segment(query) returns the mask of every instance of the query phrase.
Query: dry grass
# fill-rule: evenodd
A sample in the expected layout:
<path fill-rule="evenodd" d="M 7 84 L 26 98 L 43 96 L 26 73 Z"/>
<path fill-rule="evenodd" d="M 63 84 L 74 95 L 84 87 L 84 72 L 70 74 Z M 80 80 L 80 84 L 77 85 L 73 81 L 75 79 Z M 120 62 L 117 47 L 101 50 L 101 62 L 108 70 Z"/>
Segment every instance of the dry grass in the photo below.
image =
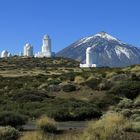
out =
<path fill-rule="evenodd" d="M 85 82 L 85 79 L 81 76 L 76 76 L 74 80 L 74 83 L 79 84 L 81 84 Z"/>
<path fill-rule="evenodd" d="M 122 133 L 125 127 L 126 123 L 126 122 L 125 118 L 121 115 L 117 113 L 107 113 L 107 114 L 103 116 L 103 118 L 95 122 L 90 122 L 89 126 L 85 132 L 84 135 L 83 140 L 123 140 L 123 138 L 121 137 L 123 137 Z"/>
<path fill-rule="evenodd" d="M 43 135 L 41 132 L 30 132 L 25 134 L 25 135 L 18 140 L 49 140 L 47 137 L 45 139 Z M 52 140 L 50 139 L 50 140 Z"/>
<path fill-rule="evenodd" d="M 81 140 L 79 135 L 76 135 L 72 133 L 68 133 L 59 135 L 48 135 L 47 133 L 47 135 L 41 132 L 31 132 L 27 133 L 22 137 L 18 140 Z"/>
<path fill-rule="evenodd" d="M 136 135 L 135 133 L 134 137 L 136 138 L 132 139 L 130 136 L 132 135 L 128 133 L 128 134 L 123 131 L 128 127 L 129 123 L 121 114 L 113 112 L 112 113 L 108 113 L 103 116 L 100 120 L 95 121 L 91 121 L 88 126 L 88 128 L 83 131 L 76 132 L 76 131 L 67 132 L 63 134 L 53 135 L 55 134 L 47 134 L 47 135 L 41 132 L 34 132 L 25 134 L 20 140 L 133 140 L 138 137 Z M 138 136 L 139 138 L 139 135 Z"/>
<path fill-rule="evenodd" d="M 52 132 L 50 133 L 56 132 L 57 128 L 55 120 L 50 118 L 46 116 L 41 117 L 40 119 L 38 119 L 36 123 L 39 129 L 43 130 L 45 132 Z"/>

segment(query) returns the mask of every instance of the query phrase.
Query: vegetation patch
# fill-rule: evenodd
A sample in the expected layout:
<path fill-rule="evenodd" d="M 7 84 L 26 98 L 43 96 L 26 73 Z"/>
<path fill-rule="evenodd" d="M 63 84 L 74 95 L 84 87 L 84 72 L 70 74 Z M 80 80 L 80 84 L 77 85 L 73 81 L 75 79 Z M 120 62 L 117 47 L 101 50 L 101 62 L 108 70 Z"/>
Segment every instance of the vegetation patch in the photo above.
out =
<path fill-rule="evenodd" d="M 41 118 L 37 120 L 37 124 L 38 128 L 42 130 L 43 132 L 47 132 L 54 133 L 56 132 L 57 128 L 55 120 L 50 118 L 46 116 L 45 116 L 41 117 Z"/>
<path fill-rule="evenodd" d="M 0 125 L 4 126 L 8 126 L 9 125 L 13 127 L 21 126 L 25 124 L 27 121 L 27 117 L 16 113 L 14 112 L 1 112 L 0 115 Z"/>
<path fill-rule="evenodd" d="M 0 127 L 0 140 L 17 140 L 19 136 L 19 131 L 12 127 L 8 126 L 4 127 Z"/>
<path fill-rule="evenodd" d="M 126 82 L 121 82 L 115 85 L 111 88 L 110 93 L 112 93 L 116 95 L 123 96 L 121 97 L 126 97 L 130 99 L 133 99 L 137 97 L 140 93 L 140 82 L 136 81 L 124 81 Z"/>

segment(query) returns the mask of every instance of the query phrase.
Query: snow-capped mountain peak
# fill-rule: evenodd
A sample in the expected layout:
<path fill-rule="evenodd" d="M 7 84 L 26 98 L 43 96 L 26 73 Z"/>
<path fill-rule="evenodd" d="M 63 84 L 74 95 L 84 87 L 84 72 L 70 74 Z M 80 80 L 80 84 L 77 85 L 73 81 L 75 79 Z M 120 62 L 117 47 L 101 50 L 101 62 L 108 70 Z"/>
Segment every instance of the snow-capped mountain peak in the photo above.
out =
<path fill-rule="evenodd" d="M 101 32 L 96 34 L 95 33 L 94 37 L 99 37 L 109 40 L 111 40 L 120 41 L 114 37 L 110 35 L 105 32 Z"/>
<path fill-rule="evenodd" d="M 89 47 L 93 47 L 94 45 L 94 54 L 96 58 L 94 63 L 100 66 L 119 67 L 131 65 L 136 64 L 140 64 L 140 49 L 126 43 L 124 43 L 118 39 L 112 36 L 105 32 L 100 32 L 96 34 L 91 36 L 85 37 L 75 42 L 69 46 L 65 48 L 61 51 L 57 53 L 57 56 L 67 57 L 70 58 L 80 61 L 81 63 L 85 63 L 86 59 L 86 49 Z"/>

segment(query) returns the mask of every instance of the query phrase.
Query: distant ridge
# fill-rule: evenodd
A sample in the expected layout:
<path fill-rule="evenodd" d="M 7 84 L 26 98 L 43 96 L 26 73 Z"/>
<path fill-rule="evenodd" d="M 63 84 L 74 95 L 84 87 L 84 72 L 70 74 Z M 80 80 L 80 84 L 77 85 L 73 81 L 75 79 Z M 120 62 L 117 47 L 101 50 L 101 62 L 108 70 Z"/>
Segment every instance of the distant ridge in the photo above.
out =
<path fill-rule="evenodd" d="M 114 37 L 103 31 L 96 34 L 95 35 L 83 38 L 75 42 L 69 46 L 57 53 L 57 56 L 65 57 L 74 59 L 81 62 L 81 63 L 85 63 L 86 55 L 85 53 L 87 48 L 90 47 L 95 46 L 95 51 L 97 54 L 98 55 L 97 60 L 97 64 L 100 66 L 119 67 L 123 67 L 136 64 L 140 64 L 140 49 L 136 47 L 125 43 Z"/>

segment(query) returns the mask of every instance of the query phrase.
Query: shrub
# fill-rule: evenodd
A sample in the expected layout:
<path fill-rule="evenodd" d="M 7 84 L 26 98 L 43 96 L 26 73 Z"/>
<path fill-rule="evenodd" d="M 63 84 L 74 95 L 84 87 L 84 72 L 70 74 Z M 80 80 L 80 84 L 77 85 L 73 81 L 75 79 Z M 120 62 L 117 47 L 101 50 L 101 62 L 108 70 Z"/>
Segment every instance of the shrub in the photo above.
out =
<path fill-rule="evenodd" d="M 133 99 L 137 97 L 140 93 L 140 82 L 138 81 L 128 81 L 126 82 L 121 82 L 117 84 L 116 84 L 111 88 L 110 93 L 111 93 L 125 97 L 130 98 L 128 99 Z"/>
<path fill-rule="evenodd" d="M 133 105 L 133 101 L 130 99 L 125 98 L 119 102 L 118 107 L 121 108 L 131 108 Z"/>
<path fill-rule="evenodd" d="M 140 114 L 133 114 L 131 117 L 132 120 L 136 122 L 140 122 Z"/>
<path fill-rule="evenodd" d="M 131 74 L 131 79 L 134 81 L 140 81 L 140 77 L 134 73 Z"/>
<path fill-rule="evenodd" d="M 61 81 L 57 79 L 52 79 L 54 80 L 49 80 L 48 83 L 48 85 L 57 85 L 61 83 Z"/>
<path fill-rule="evenodd" d="M 60 121 L 77 121 L 90 120 L 94 118 L 99 118 L 102 114 L 101 112 L 96 109 L 89 106 L 89 108 L 83 107 L 77 107 L 74 109 L 69 109 L 63 108 L 65 109 L 59 109 L 51 114 L 51 118 L 52 116 L 55 120 Z"/>
<path fill-rule="evenodd" d="M 118 74 L 115 72 L 109 72 L 111 73 L 107 73 L 106 76 L 107 79 L 111 78 L 116 75 Z"/>
<path fill-rule="evenodd" d="M 75 73 L 73 72 L 69 72 L 71 73 L 65 73 L 60 76 L 60 80 L 63 81 L 74 81 L 75 75 Z"/>
<path fill-rule="evenodd" d="M 95 105 L 86 101 L 82 101 L 72 98 L 70 99 L 58 99 L 54 102 L 55 104 L 55 105 L 53 108 L 51 105 L 50 113 L 48 110 L 47 115 L 52 118 L 53 118 L 58 121 L 72 121 L 77 120 L 81 121 L 89 119 L 98 118 L 102 115 L 102 114 L 99 108 Z"/>
<path fill-rule="evenodd" d="M 140 122 L 130 122 L 130 124 L 127 129 L 131 132 L 136 132 L 140 133 Z"/>
<path fill-rule="evenodd" d="M 71 84 L 66 84 L 68 85 L 64 85 L 62 88 L 64 92 L 69 92 L 76 91 L 76 86 Z"/>
<path fill-rule="evenodd" d="M 126 117 L 130 117 L 132 114 L 131 110 L 129 109 L 124 109 L 120 112 Z"/>
<path fill-rule="evenodd" d="M 14 140 L 18 139 L 19 135 L 19 131 L 12 127 L 8 126 L 4 127 L 0 127 L 0 140 Z"/>
<path fill-rule="evenodd" d="M 99 96 L 93 98 L 93 99 L 90 100 L 90 103 L 94 103 L 96 105 L 100 108 L 102 109 L 105 108 L 109 107 L 111 105 L 117 104 L 120 100 L 120 98 L 116 96 L 108 94 L 106 94 L 101 96 L 97 97 Z"/>
<path fill-rule="evenodd" d="M 136 122 L 140 122 L 140 116 L 138 117 L 136 117 L 134 121 Z"/>
<path fill-rule="evenodd" d="M 127 80 L 128 78 L 129 77 L 125 74 L 117 74 L 119 75 L 115 75 L 110 79 L 112 82 L 119 81 Z"/>
<path fill-rule="evenodd" d="M 101 79 L 90 77 L 89 77 L 85 83 L 83 83 L 92 89 L 98 89 L 98 88 L 99 83 L 100 85 Z"/>
<path fill-rule="evenodd" d="M 109 81 L 104 80 L 104 81 L 101 82 L 98 86 L 99 90 L 108 90 L 112 87 L 112 83 Z"/>
<path fill-rule="evenodd" d="M 93 139 L 100 140 L 116 140 L 114 139 L 120 140 L 122 136 L 122 133 L 124 129 L 126 121 L 124 117 L 121 115 L 117 113 L 108 113 L 102 117 L 103 118 L 97 121 L 90 122 L 90 123 L 87 129 L 84 134 L 84 140 L 95 140 Z"/>
<path fill-rule="evenodd" d="M 13 127 L 15 127 L 20 126 L 25 124 L 27 120 L 27 117 L 23 115 L 18 114 L 13 112 L 1 112 L 0 115 L 0 125 L 5 126 L 9 125 Z"/>
<path fill-rule="evenodd" d="M 39 129 L 40 127 L 40 129 L 44 131 L 42 132 L 48 132 L 52 133 L 56 132 L 57 128 L 55 120 L 50 118 L 46 116 L 45 117 L 41 117 L 41 118 L 37 120 L 37 125 Z"/>
<path fill-rule="evenodd" d="M 81 76 L 76 76 L 74 82 L 77 84 L 81 84 L 85 82 L 85 79 Z"/>
<path fill-rule="evenodd" d="M 13 94 L 13 98 L 12 96 L 13 100 L 14 100 L 22 102 L 31 102 L 42 101 L 47 98 L 51 98 L 50 97 L 48 94 L 48 93 L 40 91 L 28 90 L 21 90 L 23 91 L 18 91 L 14 96 Z"/>
<path fill-rule="evenodd" d="M 135 99 L 134 104 L 136 106 L 140 106 L 140 95 Z"/>
<path fill-rule="evenodd" d="M 49 85 L 47 89 L 49 92 L 57 92 L 61 91 L 61 86 L 59 85 Z"/>

